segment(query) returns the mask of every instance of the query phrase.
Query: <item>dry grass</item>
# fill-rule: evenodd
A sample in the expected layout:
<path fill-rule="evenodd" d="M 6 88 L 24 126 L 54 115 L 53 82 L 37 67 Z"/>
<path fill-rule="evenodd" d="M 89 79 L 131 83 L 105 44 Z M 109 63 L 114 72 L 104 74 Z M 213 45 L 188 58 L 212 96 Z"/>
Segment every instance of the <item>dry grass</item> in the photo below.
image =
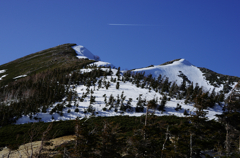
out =
<path fill-rule="evenodd" d="M 9 148 L 5 148 L 1 151 L 0 152 L 0 157 L 8 157 L 9 151 L 10 153 L 9 158 L 20 158 L 18 157 L 24 158 L 28 158 L 33 152 L 33 155 L 38 152 L 41 145 L 41 141 L 34 141 L 36 142 L 29 143 L 22 145 L 17 149 L 19 150 L 12 150 L 11 152 Z M 65 136 L 49 140 L 49 141 L 46 142 L 50 144 L 45 146 L 44 147 L 43 153 L 47 154 L 49 158 L 50 157 L 51 157 L 58 154 L 58 151 L 54 151 L 54 149 L 55 147 L 68 142 L 75 140 L 75 136 L 73 135 L 68 135 L 70 136 Z"/>

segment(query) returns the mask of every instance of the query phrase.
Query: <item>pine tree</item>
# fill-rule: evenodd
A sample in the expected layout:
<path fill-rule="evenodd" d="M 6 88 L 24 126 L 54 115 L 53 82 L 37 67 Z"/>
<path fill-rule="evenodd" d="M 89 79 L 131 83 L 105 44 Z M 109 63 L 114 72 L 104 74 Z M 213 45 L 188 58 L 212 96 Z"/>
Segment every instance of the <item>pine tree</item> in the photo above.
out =
<path fill-rule="evenodd" d="M 93 104 L 95 102 L 95 98 L 97 98 L 91 95 L 90 98 L 90 104 Z"/>
<path fill-rule="evenodd" d="M 239 81 L 232 90 L 232 91 L 228 97 L 225 101 L 225 107 L 222 109 L 224 110 L 223 114 L 219 115 L 218 116 L 220 123 L 221 121 L 223 125 L 224 124 L 226 131 L 226 138 L 225 143 L 227 156 L 232 151 L 234 151 L 234 146 L 236 151 L 238 151 L 238 145 L 232 145 L 235 144 L 239 144 L 240 142 L 240 140 L 239 139 L 239 143 L 235 143 L 235 140 L 238 138 L 240 129 L 239 125 L 240 117 L 239 111 L 240 109 L 240 81 Z"/>
<path fill-rule="evenodd" d="M 191 94 L 192 96 L 193 90 L 193 81 L 189 87 L 188 85 L 187 92 L 187 97 L 185 98 L 190 98 Z"/>
<path fill-rule="evenodd" d="M 239 112 L 240 110 L 240 80 L 235 86 L 229 96 L 226 100 L 225 103 L 226 101 L 226 106 L 227 112 Z"/>
<path fill-rule="evenodd" d="M 121 104 L 120 102 L 121 106 L 120 104 L 120 110 L 124 111 L 125 110 L 124 103 L 124 102 L 126 98 L 126 96 L 124 96 L 124 91 L 122 91 L 121 98 Z"/>
<path fill-rule="evenodd" d="M 132 98 L 129 98 L 128 102 L 127 103 L 125 109 L 124 107 L 124 111 L 128 109 L 130 111 L 132 111 L 131 102 L 132 102 Z"/>
<path fill-rule="evenodd" d="M 168 92 L 169 90 L 169 84 L 170 86 L 168 79 L 168 78 L 167 76 L 162 85 L 162 92 Z"/>
<path fill-rule="evenodd" d="M 139 94 L 137 105 L 136 110 L 136 112 L 143 112 L 144 111 L 144 107 L 142 97 L 141 99 L 142 95 L 143 94 Z"/>
<path fill-rule="evenodd" d="M 109 80 L 106 84 L 106 88 L 108 91 L 109 86 L 110 88 L 110 83 Z"/>
<path fill-rule="evenodd" d="M 155 98 L 149 101 L 148 102 L 147 107 L 148 105 L 149 109 L 156 109 L 157 107 L 157 99 Z"/>
<path fill-rule="evenodd" d="M 120 85 L 119 81 L 118 83 L 117 81 L 116 88 L 117 89 L 119 89 Z"/>
<path fill-rule="evenodd" d="M 99 153 L 99 157 L 120 157 L 119 151 L 120 151 L 119 147 L 121 146 L 118 139 L 118 134 L 120 129 L 119 125 L 113 125 L 113 124 L 106 121 L 104 121 L 102 130 L 101 131 L 99 135 L 99 139 L 98 144 L 96 149 L 98 149 Z"/>
<path fill-rule="evenodd" d="M 116 75 L 118 78 L 119 81 L 120 79 L 120 67 L 118 67 Z"/>
<path fill-rule="evenodd" d="M 115 106 L 115 110 L 116 109 L 119 107 L 121 99 L 120 101 L 120 97 L 118 93 L 117 98 Z"/>
<path fill-rule="evenodd" d="M 99 90 L 102 86 L 102 79 L 99 79 L 98 82 L 98 88 Z"/>
<path fill-rule="evenodd" d="M 158 106 L 158 110 L 163 112 L 164 111 L 165 111 L 164 108 L 165 110 L 165 106 L 167 101 L 167 96 L 165 94 L 162 99 L 159 107 Z"/>
<path fill-rule="evenodd" d="M 75 130 L 76 139 L 75 148 L 74 156 L 77 157 L 90 157 L 94 156 L 94 152 L 97 147 L 97 143 L 98 139 L 96 130 L 95 129 L 90 129 L 86 122 L 80 123 L 81 122 L 77 119 L 76 121 Z"/>

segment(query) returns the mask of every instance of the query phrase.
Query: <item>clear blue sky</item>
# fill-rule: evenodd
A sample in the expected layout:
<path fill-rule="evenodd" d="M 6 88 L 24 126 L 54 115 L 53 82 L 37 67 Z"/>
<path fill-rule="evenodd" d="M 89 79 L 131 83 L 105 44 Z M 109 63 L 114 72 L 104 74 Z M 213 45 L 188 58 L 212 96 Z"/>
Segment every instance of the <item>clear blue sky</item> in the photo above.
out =
<path fill-rule="evenodd" d="M 124 69 L 130 69 L 143 67 L 151 65 L 157 65 L 178 58 L 184 58 L 196 66 L 208 68 L 219 73 L 236 76 L 240 77 L 240 0 L 2 0 L 0 3 L 0 65 L 29 54 L 61 44 L 68 43 L 75 43 L 84 46 L 94 54 L 100 56 L 103 61 L 107 61 Z M 135 24 L 133 25 L 111 25 L 113 24 Z"/>

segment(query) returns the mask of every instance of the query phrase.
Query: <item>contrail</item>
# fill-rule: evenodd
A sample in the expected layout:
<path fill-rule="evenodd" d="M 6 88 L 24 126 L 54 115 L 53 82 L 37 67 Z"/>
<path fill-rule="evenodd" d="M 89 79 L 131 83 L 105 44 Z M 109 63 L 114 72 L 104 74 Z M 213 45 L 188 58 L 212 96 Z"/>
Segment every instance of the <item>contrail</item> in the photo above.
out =
<path fill-rule="evenodd" d="M 107 25 L 116 26 L 165 26 L 163 25 L 159 25 L 145 24 L 109 24 Z"/>

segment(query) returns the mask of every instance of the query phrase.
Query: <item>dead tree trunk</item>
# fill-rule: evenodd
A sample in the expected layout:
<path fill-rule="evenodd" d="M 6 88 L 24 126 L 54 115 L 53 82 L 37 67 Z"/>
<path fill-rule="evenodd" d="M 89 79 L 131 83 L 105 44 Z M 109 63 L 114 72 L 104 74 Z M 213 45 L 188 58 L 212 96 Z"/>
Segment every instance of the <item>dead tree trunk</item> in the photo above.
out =
<path fill-rule="evenodd" d="M 166 134 L 166 138 L 163 144 L 161 156 L 161 158 L 163 158 L 163 150 L 165 149 L 165 145 L 168 139 L 170 134 L 169 130 L 169 126 L 168 125 L 166 133 L 164 134 Z"/>
<path fill-rule="evenodd" d="M 52 125 L 52 123 L 50 124 L 49 125 L 45 131 L 43 132 L 41 141 L 41 145 L 38 151 L 38 155 L 36 157 L 40 158 L 40 156 L 44 146 L 44 142 L 45 140 L 46 142 L 47 136 L 49 132 L 52 128 L 53 123 Z"/>
<path fill-rule="evenodd" d="M 147 122 L 148 112 L 148 106 L 147 106 L 145 119 L 145 126 L 147 126 Z"/>
<path fill-rule="evenodd" d="M 148 106 L 147 106 L 145 120 L 145 128 L 147 126 L 147 122 L 148 110 Z M 144 140 L 146 140 L 146 131 L 144 129 Z"/>
<path fill-rule="evenodd" d="M 226 141 L 225 142 L 226 150 L 227 156 L 230 151 L 230 144 L 229 131 L 229 125 L 227 122 L 225 127 L 226 129 Z"/>
<path fill-rule="evenodd" d="M 190 133 L 190 158 L 192 158 L 192 152 L 193 154 L 192 150 L 193 152 L 192 145 L 192 133 Z"/>
<path fill-rule="evenodd" d="M 79 124 L 77 123 L 75 127 L 75 132 L 76 140 L 75 144 L 75 148 L 76 150 L 79 143 Z"/>

